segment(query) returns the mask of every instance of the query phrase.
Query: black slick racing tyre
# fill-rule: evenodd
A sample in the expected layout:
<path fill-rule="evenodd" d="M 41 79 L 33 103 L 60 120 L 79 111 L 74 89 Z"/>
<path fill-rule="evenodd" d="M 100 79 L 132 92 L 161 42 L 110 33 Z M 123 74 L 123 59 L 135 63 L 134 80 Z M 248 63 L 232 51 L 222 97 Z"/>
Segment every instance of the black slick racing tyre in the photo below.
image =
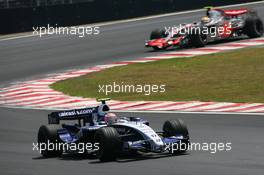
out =
<path fill-rule="evenodd" d="M 150 40 L 162 38 L 166 37 L 166 32 L 164 31 L 166 30 L 156 29 L 152 31 L 150 35 Z"/>
<path fill-rule="evenodd" d="M 208 40 L 207 35 L 202 33 L 203 32 L 197 32 L 202 30 L 199 30 L 193 29 L 191 34 L 189 36 L 190 41 L 191 45 L 198 48 L 200 47 L 204 47 L 208 42 Z"/>
<path fill-rule="evenodd" d="M 163 131 L 165 136 L 167 137 L 181 135 L 186 138 L 189 137 L 189 133 L 187 127 L 184 122 L 180 119 L 175 119 L 173 120 L 169 120 L 165 121 L 164 125 L 163 126 Z"/>
<path fill-rule="evenodd" d="M 181 153 L 183 153 L 187 151 L 189 144 L 189 133 L 187 127 L 184 122 L 180 119 L 177 119 L 173 120 L 169 120 L 165 121 L 164 126 L 163 124 L 163 129 L 164 137 L 166 137 L 179 136 L 179 135 L 183 136 L 183 139 L 181 139 L 180 144 L 173 145 L 173 147 L 176 147 L 177 145 L 177 149 L 173 149 L 175 150 L 171 153 L 176 153 L 176 154 Z M 170 152 L 171 152 L 172 148 L 169 149 L 171 149 Z"/>
<path fill-rule="evenodd" d="M 100 150 L 96 151 L 96 155 L 100 160 L 104 162 L 107 161 L 111 161 L 115 160 L 121 148 L 121 141 L 118 133 L 115 128 L 111 127 L 105 127 L 98 129 L 95 134 L 94 139 L 95 143 L 99 143 L 99 149 Z"/>
<path fill-rule="evenodd" d="M 43 157 L 58 157 L 62 155 L 63 151 L 63 149 L 59 148 L 60 139 L 57 133 L 58 129 L 62 128 L 59 126 L 61 125 L 50 124 L 48 125 L 43 125 L 39 128 L 38 135 L 38 144 L 40 148 L 41 146 L 41 153 Z M 49 145 L 48 143 L 50 143 L 50 147 Z"/>
<path fill-rule="evenodd" d="M 252 17 L 248 17 L 248 19 L 246 21 L 244 29 L 244 33 L 250 38 L 252 38 L 261 37 L 263 34 L 264 30 L 263 26 L 263 22 L 258 17 L 250 16 Z"/>
<path fill-rule="evenodd" d="M 196 34 L 192 34 L 191 36 L 190 34 L 190 39 L 191 45 L 198 48 L 200 47 L 204 47 L 207 43 L 207 39 L 206 37 L 208 36 L 204 35 Z"/>

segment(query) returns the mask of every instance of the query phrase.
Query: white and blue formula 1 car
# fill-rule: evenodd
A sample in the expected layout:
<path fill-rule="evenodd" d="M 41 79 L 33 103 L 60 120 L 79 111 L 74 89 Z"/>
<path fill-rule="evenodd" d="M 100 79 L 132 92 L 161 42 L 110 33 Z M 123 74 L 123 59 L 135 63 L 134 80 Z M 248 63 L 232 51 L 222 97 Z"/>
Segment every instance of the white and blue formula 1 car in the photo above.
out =
<path fill-rule="evenodd" d="M 163 131 L 159 132 L 155 132 L 149 125 L 149 122 L 143 119 L 135 117 L 125 118 L 127 117 L 119 118 L 113 113 L 109 113 L 109 107 L 106 103 L 106 99 L 99 99 L 103 103 L 96 107 L 69 110 L 65 111 L 53 112 L 48 116 L 48 125 L 43 125 L 39 128 L 38 135 L 38 145 L 51 143 L 59 145 L 71 144 L 90 143 L 97 148 L 86 153 L 94 154 L 102 161 L 108 161 L 115 160 L 122 152 L 152 152 L 157 153 L 168 152 L 172 154 L 179 154 L 187 151 L 189 143 L 189 134 L 186 126 L 183 121 L 178 119 L 165 121 L 163 125 Z M 41 154 L 45 157 L 52 157 L 61 156 L 65 152 L 69 152 L 56 146 L 56 149 L 49 149 L 45 147 L 41 149 Z M 65 120 L 77 120 L 76 124 L 59 124 Z"/>

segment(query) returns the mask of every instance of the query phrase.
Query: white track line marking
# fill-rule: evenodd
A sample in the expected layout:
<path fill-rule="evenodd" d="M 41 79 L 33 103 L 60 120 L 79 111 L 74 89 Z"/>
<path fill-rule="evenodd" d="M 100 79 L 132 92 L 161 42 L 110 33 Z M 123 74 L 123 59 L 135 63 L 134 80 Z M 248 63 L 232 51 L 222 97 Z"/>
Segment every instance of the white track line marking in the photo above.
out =
<path fill-rule="evenodd" d="M 92 106 L 97 106 L 95 105 L 101 104 L 95 100 L 87 100 L 85 101 L 78 102 L 76 103 L 64 104 L 60 105 L 56 105 L 57 108 L 80 108 Z M 116 102 L 114 101 L 107 104 L 109 105 L 109 106 L 117 104 L 121 103 L 120 102 Z"/>
<path fill-rule="evenodd" d="M 127 103 L 115 106 L 112 106 L 111 109 L 118 109 L 127 108 L 131 106 L 132 107 L 138 105 L 144 104 L 147 102 L 131 102 Z"/>
<path fill-rule="evenodd" d="M 247 110 L 242 110 L 241 112 L 249 113 L 252 112 L 250 113 L 255 112 L 260 112 L 258 111 L 263 112 L 264 112 L 264 107 L 261 107 L 259 108 Z"/>
<path fill-rule="evenodd" d="M 137 63 L 141 63 L 152 62 L 156 60 L 130 60 L 128 61 L 124 61 L 124 62 Z"/>
<path fill-rule="evenodd" d="M 146 58 L 151 58 L 164 59 L 168 59 L 180 57 L 187 57 L 185 56 L 167 56 L 161 55 L 159 56 L 153 56 L 143 57 Z M 193 55 L 192 54 L 192 56 L 193 56 Z"/>
<path fill-rule="evenodd" d="M 196 50 L 198 51 L 191 50 L 187 50 L 185 51 L 179 51 L 167 53 L 169 54 L 167 55 L 172 54 L 191 54 L 195 56 L 198 55 L 204 55 L 212 53 L 217 53 L 215 52 L 202 51 Z M 166 52 L 165 56 L 167 54 Z"/>
<path fill-rule="evenodd" d="M 143 110 L 149 108 L 154 108 L 165 105 L 170 105 L 176 103 L 174 102 L 156 102 L 156 105 L 155 102 L 152 102 L 154 103 L 146 106 L 129 107 L 129 110 Z"/>
<path fill-rule="evenodd" d="M 248 46 L 252 46 L 263 45 L 263 43 L 259 42 L 254 42 L 248 41 L 250 42 L 240 42 L 243 44 Z"/>
<path fill-rule="evenodd" d="M 64 98 L 66 99 L 57 100 L 52 102 L 45 103 L 34 105 L 35 104 L 29 106 L 41 107 L 50 106 L 51 106 L 51 105 L 55 107 L 57 106 L 55 105 L 62 105 L 60 104 L 70 102 L 76 100 L 74 99 L 69 98 L 71 99 L 67 98 Z"/>
<path fill-rule="evenodd" d="M 55 100 L 60 98 L 64 98 L 62 97 L 58 97 L 54 96 L 56 97 L 52 97 L 44 98 L 46 97 L 39 99 L 38 99 L 31 101 L 33 100 L 29 101 L 25 101 L 23 102 L 24 101 L 16 103 L 16 105 L 27 105 L 36 104 L 43 103 L 47 101 Z"/>
<path fill-rule="evenodd" d="M 213 46 L 208 48 L 223 50 L 236 50 L 234 49 L 245 48 L 243 47 L 233 47 L 227 46 L 223 46 L 219 45 L 221 46 Z"/>
<path fill-rule="evenodd" d="M 159 108 L 160 107 L 158 107 L 153 110 L 163 110 L 161 111 L 166 110 L 178 110 L 184 108 L 196 106 L 202 104 L 204 104 L 204 102 L 188 102 L 185 104 L 176 104 L 172 106 Z"/>
<path fill-rule="evenodd" d="M 186 111 L 190 111 L 194 110 L 199 111 L 208 110 L 216 108 L 221 108 L 229 105 L 233 103 L 216 103 L 214 104 L 210 104 L 206 106 L 200 107 L 196 107 L 189 109 L 183 110 Z"/>
<path fill-rule="evenodd" d="M 221 111 L 222 112 L 236 110 L 241 110 L 241 112 L 244 108 L 253 107 L 258 105 L 260 104 L 254 103 L 252 104 L 243 104 L 240 106 L 235 107 L 223 108 L 225 109 L 212 110 L 215 112 Z M 211 110 L 206 110 L 209 111 Z"/>
<path fill-rule="evenodd" d="M 13 104 L 16 105 L 16 103 L 21 103 L 27 101 L 25 102 L 32 101 L 32 102 L 39 99 L 47 98 L 51 98 L 51 96 L 47 95 L 42 95 L 44 96 L 39 96 L 31 97 L 20 99 L 9 99 L 5 100 L 4 98 L 3 102 L 2 100 L 3 104 L 7 104 L 9 105 Z M 64 95 L 61 96 L 64 97 Z"/>

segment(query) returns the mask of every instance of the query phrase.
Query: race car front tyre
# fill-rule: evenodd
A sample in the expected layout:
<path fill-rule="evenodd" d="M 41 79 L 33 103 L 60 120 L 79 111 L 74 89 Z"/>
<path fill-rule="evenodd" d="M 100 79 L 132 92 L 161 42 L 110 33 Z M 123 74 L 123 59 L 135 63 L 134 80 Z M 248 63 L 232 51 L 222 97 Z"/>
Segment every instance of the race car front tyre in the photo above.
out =
<path fill-rule="evenodd" d="M 246 21 L 244 29 L 244 33 L 250 38 L 254 38 L 262 36 L 264 31 L 263 24 L 263 22 L 257 17 L 249 17 Z"/>
<path fill-rule="evenodd" d="M 208 42 L 207 35 L 203 34 L 198 33 L 200 32 L 194 31 L 193 30 L 192 34 L 189 35 L 189 37 L 191 45 L 198 48 L 199 47 L 204 47 L 207 43 Z"/>
<path fill-rule="evenodd" d="M 96 151 L 96 155 L 102 162 L 115 160 L 121 148 L 121 141 L 118 133 L 115 128 L 111 127 L 104 127 L 99 129 L 96 132 L 94 138 L 95 143 L 99 143 L 99 149 L 100 150 Z"/>
<path fill-rule="evenodd" d="M 165 122 L 163 126 L 163 136 L 166 137 L 179 136 L 183 136 L 183 140 L 182 138 L 179 143 L 172 144 L 169 151 L 174 154 L 183 153 L 187 151 L 188 150 L 189 142 L 189 133 L 187 127 L 184 122 L 180 119 L 176 119 L 174 120 L 169 120 L 165 121 Z"/>
<path fill-rule="evenodd" d="M 163 38 L 167 36 L 165 30 L 157 29 L 156 29 L 152 31 L 150 36 L 150 40 L 156 39 Z"/>
<path fill-rule="evenodd" d="M 164 126 L 163 124 L 163 129 L 164 135 L 165 137 L 169 137 L 173 136 L 182 135 L 184 137 L 189 137 L 189 133 L 187 127 L 184 122 L 180 119 L 176 119 L 174 120 L 169 120 L 165 121 Z"/>
<path fill-rule="evenodd" d="M 59 126 L 61 125 L 52 124 L 48 124 L 50 125 L 43 125 L 39 128 L 38 135 L 38 145 L 40 150 L 43 157 L 58 157 L 62 155 L 63 151 L 64 150 L 60 147 L 60 141 L 61 141 L 57 133 L 58 129 L 62 128 Z"/>

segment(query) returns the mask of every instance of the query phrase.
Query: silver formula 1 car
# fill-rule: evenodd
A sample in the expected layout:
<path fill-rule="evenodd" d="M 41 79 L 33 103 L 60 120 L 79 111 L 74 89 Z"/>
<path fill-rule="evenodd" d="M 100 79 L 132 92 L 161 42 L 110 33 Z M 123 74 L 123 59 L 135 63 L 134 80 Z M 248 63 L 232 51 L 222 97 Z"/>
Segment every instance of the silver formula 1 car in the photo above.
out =
<path fill-rule="evenodd" d="M 48 117 L 48 125 L 43 125 L 39 128 L 38 135 L 38 143 L 40 147 L 46 144 L 58 144 L 61 146 L 52 147 L 57 149 L 48 149 L 48 147 L 42 147 L 41 154 L 45 157 L 61 156 L 65 152 L 71 152 L 62 148 L 62 146 L 83 143 L 91 143 L 92 146 L 96 145 L 96 149 L 87 151 L 88 154 L 94 154 L 102 161 L 107 161 L 114 160 L 121 153 L 128 152 L 132 153 L 139 152 L 152 152 L 157 153 L 168 152 L 172 154 L 182 153 L 187 151 L 189 143 L 189 135 L 187 127 L 182 120 L 177 119 L 165 121 L 163 125 L 163 131 L 158 132 L 151 128 L 149 122 L 143 119 L 136 117 L 132 117 L 128 118 L 124 117 L 118 117 L 113 113 L 109 113 L 109 107 L 105 101 L 109 99 L 101 99 L 102 104 L 96 107 L 55 112 L 52 112 Z M 77 120 L 77 123 L 69 124 L 61 123 L 65 120 Z"/>
<path fill-rule="evenodd" d="M 246 36 L 250 38 L 254 38 L 262 36 L 264 31 L 263 27 L 263 23 L 261 19 L 256 12 L 248 9 L 225 10 L 217 8 L 207 7 L 206 16 L 202 17 L 201 21 L 195 22 L 188 24 L 182 24 L 175 26 L 168 27 L 168 26 L 163 29 L 156 29 L 151 32 L 150 39 L 145 42 L 145 47 L 150 47 L 156 50 L 160 50 L 169 48 L 174 47 L 182 47 L 189 46 L 200 47 L 204 47 L 207 43 L 215 41 L 222 40 L 238 38 L 242 36 Z"/>

